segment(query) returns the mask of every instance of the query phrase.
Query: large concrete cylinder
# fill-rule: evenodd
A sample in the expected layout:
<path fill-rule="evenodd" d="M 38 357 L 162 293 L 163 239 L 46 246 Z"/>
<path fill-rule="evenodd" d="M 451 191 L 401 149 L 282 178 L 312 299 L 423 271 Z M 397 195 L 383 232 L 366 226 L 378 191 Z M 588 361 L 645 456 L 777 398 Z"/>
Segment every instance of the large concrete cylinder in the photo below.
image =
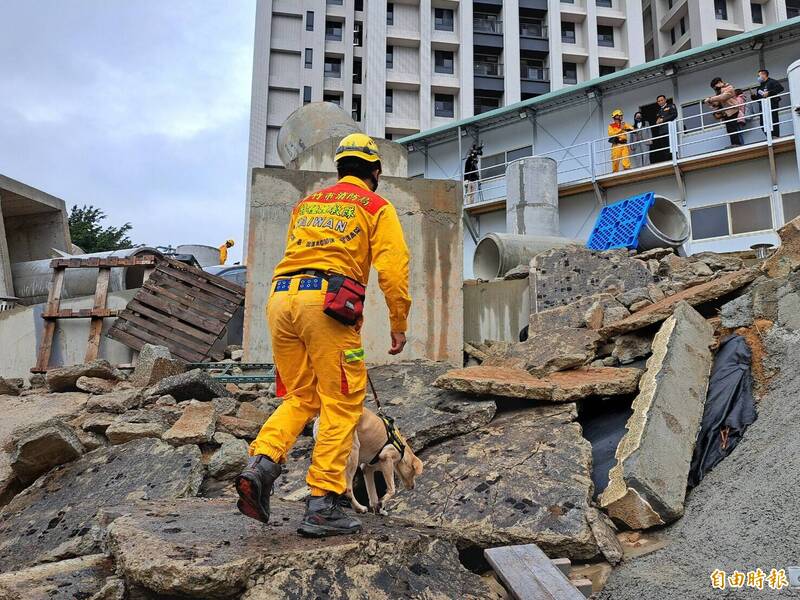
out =
<path fill-rule="evenodd" d="M 547 236 L 527 236 L 514 234 L 494 233 L 489 233 L 478 242 L 473 258 L 473 274 L 478 279 L 489 280 L 504 276 L 510 270 L 519 265 L 528 264 L 535 255 L 553 248 L 562 247 L 576 242 L 563 237 Z"/>
<path fill-rule="evenodd" d="M 352 133 L 363 131 L 347 112 L 335 104 L 328 102 L 313 102 L 305 105 L 293 112 L 282 125 L 278 133 L 277 146 L 278 155 L 283 163 L 287 167 L 307 149 L 330 138 L 336 138 L 337 143 L 342 137 Z"/>
<path fill-rule="evenodd" d="M 640 232 L 638 242 L 638 249 L 645 250 L 656 248 L 679 247 L 687 241 L 690 235 L 690 225 L 687 217 L 674 202 L 665 197 L 656 195 L 654 204 L 648 211 L 647 220 Z"/>
<path fill-rule="evenodd" d="M 26 305 L 46 301 L 53 272 L 50 266 L 51 259 L 11 264 L 15 294 Z M 63 299 L 94 295 L 96 287 L 98 268 L 66 268 L 61 295 Z M 143 286 L 145 266 L 112 268 L 109 284 L 109 292 L 113 292 L 138 288 Z M 152 255 L 163 256 L 157 249 L 146 247 L 79 255 L 80 259 L 93 258 L 128 257 Z"/>
<path fill-rule="evenodd" d="M 219 249 L 211 246 L 203 245 L 179 245 L 176 249 L 176 253 L 181 254 L 189 254 L 193 255 L 195 259 L 201 267 L 216 266 L 220 264 L 219 255 Z"/>
<path fill-rule="evenodd" d="M 507 232 L 527 236 L 560 236 L 558 206 L 557 162 L 550 157 L 533 157 L 521 158 L 509 164 L 505 174 L 507 191 L 506 209 L 507 215 Z"/>

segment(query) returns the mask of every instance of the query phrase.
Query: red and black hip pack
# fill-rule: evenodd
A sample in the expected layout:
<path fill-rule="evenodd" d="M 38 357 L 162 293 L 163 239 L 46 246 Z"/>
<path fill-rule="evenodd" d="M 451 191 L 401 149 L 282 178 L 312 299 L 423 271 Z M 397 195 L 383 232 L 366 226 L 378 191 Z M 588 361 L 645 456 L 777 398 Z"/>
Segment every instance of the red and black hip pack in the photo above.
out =
<path fill-rule="evenodd" d="M 330 273 L 327 277 L 328 285 L 323 307 L 324 313 L 336 320 L 346 325 L 355 325 L 362 316 L 366 291 L 364 286 L 355 280 L 342 275 Z"/>

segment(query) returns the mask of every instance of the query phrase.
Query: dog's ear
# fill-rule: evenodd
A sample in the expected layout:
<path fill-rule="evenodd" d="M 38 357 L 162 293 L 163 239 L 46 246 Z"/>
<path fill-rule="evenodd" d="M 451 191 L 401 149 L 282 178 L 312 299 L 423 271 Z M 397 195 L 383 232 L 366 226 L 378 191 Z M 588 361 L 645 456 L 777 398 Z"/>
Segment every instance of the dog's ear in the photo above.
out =
<path fill-rule="evenodd" d="M 418 475 L 422 474 L 423 470 L 423 462 L 417 457 L 415 457 L 413 463 L 414 470 L 416 475 Z"/>

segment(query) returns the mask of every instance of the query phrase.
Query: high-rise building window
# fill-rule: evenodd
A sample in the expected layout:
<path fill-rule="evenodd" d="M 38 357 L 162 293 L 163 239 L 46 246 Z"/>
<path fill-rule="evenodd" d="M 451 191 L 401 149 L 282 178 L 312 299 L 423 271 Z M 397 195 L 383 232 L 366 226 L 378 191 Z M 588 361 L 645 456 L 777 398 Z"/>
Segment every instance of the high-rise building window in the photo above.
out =
<path fill-rule="evenodd" d="M 435 65 L 435 73 L 454 74 L 454 55 L 452 51 L 436 50 L 434 51 Z"/>
<path fill-rule="evenodd" d="M 764 24 L 762 5 L 751 1 L 751 11 L 752 19 L 753 23 L 758 24 Z"/>
<path fill-rule="evenodd" d="M 306 14 L 306 18 L 305 25 L 306 31 L 313 31 L 314 29 L 314 12 L 312 11 L 307 11 Z"/>
<path fill-rule="evenodd" d="M 353 84 L 362 84 L 362 59 L 355 57 L 353 59 Z"/>
<path fill-rule="evenodd" d="M 564 62 L 562 67 L 563 75 L 563 83 L 568 84 L 577 84 L 577 67 L 576 63 L 568 62 Z"/>
<path fill-rule="evenodd" d="M 614 30 L 613 26 L 606 26 L 598 25 L 597 30 L 598 46 L 609 47 L 614 47 Z"/>
<path fill-rule="evenodd" d="M 393 89 L 386 89 L 385 100 L 385 113 L 393 113 Z"/>
<path fill-rule="evenodd" d="M 576 42 L 575 22 L 561 22 L 561 34 L 562 42 L 575 44 Z"/>
<path fill-rule="evenodd" d="M 611 8 L 612 6 L 612 0 L 596 0 L 596 6 L 599 7 L 606 7 Z"/>
<path fill-rule="evenodd" d="M 354 5 L 354 11 L 363 11 L 363 0 L 355 0 Z"/>
<path fill-rule="evenodd" d="M 500 98 L 495 97 L 479 96 L 475 95 L 474 98 L 474 110 L 475 114 L 481 114 L 496 109 L 500 107 Z M 481 162 L 485 162 L 486 158 L 484 158 Z"/>
<path fill-rule="evenodd" d="M 343 0 L 326 0 L 326 3 L 332 5 L 343 5 Z"/>
<path fill-rule="evenodd" d="M 670 37 L 671 43 L 674 45 L 676 43 L 677 39 L 676 31 L 675 27 L 674 27 L 670 29 Z"/>
<path fill-rule="evenodd" d="M 304 57 L 304 65 L 306 69 L 313 69 L 313 49 L 306 47 Z"/>
<path fill-rule="evenodd" d="M 728 20 L 727 5 L 727 0 L 714 0 L 715 14 L 717 20 Z"/>
<path fill-rule="evenodd" d="M 387 25 L 394 25 L 394 3 L 389 2 L 391 3 L 387 3 L 387 11 L 386 13 Z"/>
<path fill-rule="evenodd" d="M 386 69 L 393 69 L 393 58 L 394 54 L 393 50 L 393 46 L 387 45 L 386 50 Z"/>
<path fill-rule="evenodd" d="M 454 118 L 454 95 L 436 93 L 434 101 L 434 114 L 438 117 L 445 117 Z"/>
<path fill-rule="evenodd" d="M 324 72 L 324 77 L 341 78 L 341 59 L 334 57 L 325 57 Z"/>
<path fill-rule="evenodd" d="M 329 41 L 342 41 L 343 29 L 343 23 L 338 21 L 326 21 L 326 32 L 325 39 Z"/>
<path fill-rule="evenodd" d="M 600 66 L 599 64 L 599 75 L 602 76 L 608 75 L 613 73 L 616 72 L 616 67 L 609 65 L 605 65 L 601 64 Z"/>
<path fill-rule="evenodd" d="M 361 97 L 355 94 L 352 99 L 352 110 L 351 115 L 354 121 L 359 122 L 361 121 Z"/>
<path fill-rule="evenodd" d="M 800 0 L 786 0 L 787 10 L 787 18 L 792 18 L 800 16 Z"/>
<path fill-rule="evenodd" d="M 682 37 L 686 32 L 687 31 L 686 26 L 685 17 L 681 17 L 679 24 L 680 28 L 680 33 Z"/>
<path fill-rule="evenodd" d="M 355 21 L 354 25 L 353 42 L 354 47 L 362 47 L 363 43 L 363 23 L 360 21 Z"/>
<path fill-rule="evenodd" d="M 450 9 L 436 8 L 434 11 L 434 27 L 436 30 L 447 31 L 454 31 L 454 11 Z"/>
<path fill-rule="evenodd" d="M 336 106 L 341 106 L 341 96 L 334 94 L 323 94 L 323 102 L 328 102 L 338 105 Z"/>
<path fill-rule="evenodd" d="M 303 103 L 306 104 L 311 102 L 312 87 L 308 86 L 304 86 L 303 91 Z"/>

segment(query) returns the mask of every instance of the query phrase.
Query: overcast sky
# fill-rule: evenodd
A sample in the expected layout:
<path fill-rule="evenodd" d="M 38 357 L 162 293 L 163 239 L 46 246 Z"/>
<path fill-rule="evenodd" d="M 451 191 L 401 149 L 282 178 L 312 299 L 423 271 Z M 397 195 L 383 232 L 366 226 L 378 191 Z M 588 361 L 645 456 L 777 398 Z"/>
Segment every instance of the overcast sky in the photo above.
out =
<path fill-rule="evenodd" d="M 193 243 L 218 245 L 228 238 L 237 240 L 230 257 L 240 260 L 243 229 L 255 0 L 0 0 L 0 173 L 62 198 L 68 204 L 100 206 L 108 215 L 107 224 L 132 223 L 132 241 L 154 245 Z"/>

